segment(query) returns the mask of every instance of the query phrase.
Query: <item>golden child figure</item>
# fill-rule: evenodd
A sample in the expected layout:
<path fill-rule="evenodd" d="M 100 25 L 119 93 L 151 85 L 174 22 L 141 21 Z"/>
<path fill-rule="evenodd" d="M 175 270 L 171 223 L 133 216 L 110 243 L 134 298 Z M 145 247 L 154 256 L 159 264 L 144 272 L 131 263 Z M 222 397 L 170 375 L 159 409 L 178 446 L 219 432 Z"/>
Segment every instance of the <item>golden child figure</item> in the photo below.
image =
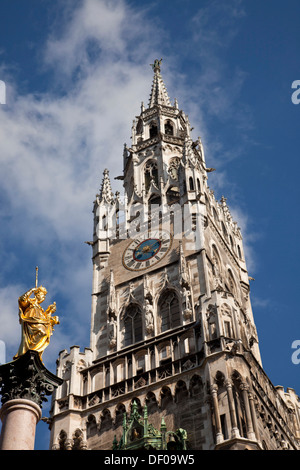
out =
<path fill-rule="evenodd" d="M 44 302 L 47 292 L 46 288 L 42 286 L 37 287 L 37 276 L 36 279 L 36 287 L 29 290 L 20 297 L 18 301 L 19 305 L 19 320 L 22 328 L 21 341 L 18 352 L 14 357 L 14 359 L 24 354 L 29 350 L 33 350 L 38 351 L 41 359 L 42 359 L 42 353 L 49 344 L 51 336 L 53 332 L 53 326 L 60 323 L 58 316 L 51 316 L 56 310 L 56 303 L 51 304 L 45 311 L 40 304 Z"/>

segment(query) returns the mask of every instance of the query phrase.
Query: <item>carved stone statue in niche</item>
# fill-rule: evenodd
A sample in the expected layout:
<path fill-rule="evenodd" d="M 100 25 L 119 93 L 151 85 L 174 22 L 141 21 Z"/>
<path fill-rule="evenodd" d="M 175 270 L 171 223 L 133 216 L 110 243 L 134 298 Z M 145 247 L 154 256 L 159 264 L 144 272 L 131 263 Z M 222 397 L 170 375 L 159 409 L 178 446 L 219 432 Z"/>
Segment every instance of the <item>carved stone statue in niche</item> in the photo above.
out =
<path fill-rule="evenodd" d="M 114 317 L 112 316 L 111 315 L 108 325 L 108 336 L 109 346 L 111 349 L 115 347 L 116 346 L 117 338 L 117 323 Z"/>
<path fill-rule="evenodd" d="M 192 318 L 192 314 L 191 295 L 190 291 L 184 287 L 183 288 L 183 293 L 182 291 L 183 299 L 183 312 L 184 318 L 185 320 L 189 320 Z"/>
<path fill-rule="evenodd" d="M 217 339 L 218 335 L 217 324 L 217 309 L 216 305 L 210 304 L 209 305 L 207 309 L 206 315 L 208 327 L 208 334 L 209 340 Z"/>
<path fill-rule="evenodd" d="M 152 293 L 153 289 L 152 282 L 150 286 L 148 275 L 145 275 L 144 278 L 143 282 L 144 290 L 144 299 L 147 299 L 148 301 L 148 303 L 152 304 L 153 302 L 153 297 Z"/>
<path fill-rule="evenodd" d="M 218 290 L 222 289 L 222 279 L 220 271 L 218 259 L 214 256 L 213 259 L 213 263 L 214 281 L 214 287 L 217 291 Z"/>
<path fill-rule="evenodd" d="M 147 334 L 152 334 L 154 330 L 154 323 L 153 310 L 151 305 L 148 299 L 146 299 L 145 302 L 145 321 Z"/>

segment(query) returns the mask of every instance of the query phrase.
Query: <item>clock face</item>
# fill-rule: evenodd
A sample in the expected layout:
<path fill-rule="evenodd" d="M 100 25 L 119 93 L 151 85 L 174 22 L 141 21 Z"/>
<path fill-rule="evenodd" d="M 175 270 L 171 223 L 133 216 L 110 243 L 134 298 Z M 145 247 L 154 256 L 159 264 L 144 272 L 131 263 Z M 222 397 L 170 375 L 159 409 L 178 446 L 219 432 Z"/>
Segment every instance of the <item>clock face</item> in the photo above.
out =
<path fill-rule="evenodd" d="M 125 250 L 123 256 L 123 265 L 128 269 L 134 271 L 140 271 L 151 267 L 160 261 L 168 252 L 171 246 L 172 240 L 171 234 L 163 230 L 148 234 L 142 234 L 136 237 Z"/>

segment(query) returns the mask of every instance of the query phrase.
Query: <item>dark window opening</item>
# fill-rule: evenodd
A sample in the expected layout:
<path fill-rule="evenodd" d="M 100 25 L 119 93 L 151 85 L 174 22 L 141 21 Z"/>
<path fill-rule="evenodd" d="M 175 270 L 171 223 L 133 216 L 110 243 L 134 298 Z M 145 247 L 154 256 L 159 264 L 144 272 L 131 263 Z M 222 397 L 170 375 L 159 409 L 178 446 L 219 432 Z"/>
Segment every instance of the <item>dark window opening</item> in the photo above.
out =
<path fill-rule="evenodd" d="M 157 136 L 158 132 L 158 129 L 156 124 L 151 124 L 150 127 L 150 138 L 152 138 L 156 136 Z"/>
<path fill-rule="evenodd" d="M 165 124 L 165 134 L 168 135 L 174 135 L 173 125 L 172 125 L 170 121 L 167 121 Z"/>

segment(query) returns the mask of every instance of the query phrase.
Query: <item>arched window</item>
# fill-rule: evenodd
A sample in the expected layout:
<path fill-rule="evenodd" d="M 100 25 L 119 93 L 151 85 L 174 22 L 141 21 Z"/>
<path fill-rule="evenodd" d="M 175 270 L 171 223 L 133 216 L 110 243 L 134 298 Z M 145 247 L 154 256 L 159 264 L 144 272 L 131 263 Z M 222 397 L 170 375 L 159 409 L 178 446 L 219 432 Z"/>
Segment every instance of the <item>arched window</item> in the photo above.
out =
<path fill-rule="evenodd" d="M 103 231 L 106 231 L 108 227 L 107 224 L 107 219 L 106 215 L 103 215 L 102 218 L 102 227 L 101 227 Z"/>
<path fill-rule="evenodd" d="M 165 124 L 164 129 L 165 127 L 165 134 L 170 135 L 174 135 L 173 125 L 172 125 L 171 121 L 168 120 Z"/>
<path fill-rule="evenodd" d="M 97 426 L 96 417 L 92 414 L 90 414 L 87 419 L 86 426 L 87 432 L 87 436 L 88 438 L 94 436 L 96 433 L 97 435 Z"/>
<path fill-rule="evenodd" d="M 235 337 L 232 319 L 232 315 L 230 306 L 228 304 L 224 303 L 223 302 L 220 309 L 223 322 L 223 324 L 224 336 L 228 338 L 233 338 Z"/>
<path fill-rule="evenodd" d="M 156 136 L 157 136 L 158 132 L 158 128 L 156 123 L 151 123 L 150 126 L 150 131 L 149 129 L 150 137 L 151 138 L 152 138 Z"/>
<path fill-rule="evenodd" d="M 137 305 L 133 304 L 129 305 L 125 313 L 124 320 L 124 331 L 125 329 L 124 338 L 124 347 L 128 346 L 142 340 L 143 339 L 142 328 L 142 317 L 140 308 Z"/>
<path fill-rule="evenodd" d="M 221 273 L 221 263 L 219 254 L 217 249 L 215 245 L 213 245 L 212 248 L 212 253 L 213 269 L 214 275 L 217 276 Z"/>
<path fill-rule="evenodd" d="M 205 195 L 205 202 L 207 210 L 210 214 L 211 210 L 211 209 L 209 200 L 206 194 Z"/>
<path fill-rule="evenodd" d="M 217 223 L 219 222 L 219 218 L 216 210 L 213 206 L 213 214 L 215 222 Z"/>
<path fill-rule="evenodd" d="M 194 181 L 192 177 L 189 177 L 189 188 L 192 192 L 194 189 Z"/>
<path fill-rule="evenodd" d="M 175 204 L 175 203 L 179 202 L 180 198 L 180 190 L 178 186 L 172 186 L 168 188 L 167 193 L 167 201 L 169 205 Z"/>
<path fill-rule="evenodd" d="M 136 133 L 138 134 L 142 134 L 143 130 L 143 122 L 140 118 L 139 120 L 136 127 Z"/>
<path fill-rule="evenodd" d="M 163 332 L 177 327 L 181 324 L 180 319 L 180 311 L 179 300 L 175 292 L 171 290 L 166 290 L 160 297 L 158 303 L 158 314 L 160 321 L 160 331 Z"/>
<path fill-rule="evenodd" d="M 120 382 L 121 381 L 125 379 L 125 365 L 124 360 L 123 360 L 118 363 L 114 363 L 113 365 L 114 377 L 114 383 Z"/>
<path fill-rule="evenodd" d="M 154 194 L 149 198 L 148 203 L 148 213 L 149 229 L 153 230 L 157 230 L 161 224 L 162 222 L 161 202 L 161 198 L 158 194 Z"/>
<path fill-rule="evenodd" d="M 227 239 L 228 236 L 226 228 L 223 222 L 221 222 L 222 230 L 224 238 Z"/>
<path fill-rule="evenodd" d="M 230 269 L 228 271 L 228 277 L 229 289 L 231 293 L 235 295 L 236 293 L 236 286 L 233 275 Z"/>
<path fill-rule="evenodd" d="M 63 430 L 61 430 L 59 435 L 58 442 L 59 450 L 64 450 L 66 449 L 67 433 Z"/>

